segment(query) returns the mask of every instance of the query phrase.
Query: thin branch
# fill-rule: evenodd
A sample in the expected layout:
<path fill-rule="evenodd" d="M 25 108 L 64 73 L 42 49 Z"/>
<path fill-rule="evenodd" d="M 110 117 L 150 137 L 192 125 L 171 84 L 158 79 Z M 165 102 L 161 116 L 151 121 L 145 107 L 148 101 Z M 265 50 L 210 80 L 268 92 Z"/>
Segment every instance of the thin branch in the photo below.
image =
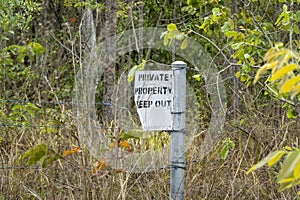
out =
<path fill-rule="evenodd" d="M 228 63 L 231 63 L 227 57 L 221 49 L 211 40 L 205 36 L 198 33 L 192 30 L 191 31 L 191 32 L 198 36 L 199 36 L 211 43 L 221 54 Z"/>

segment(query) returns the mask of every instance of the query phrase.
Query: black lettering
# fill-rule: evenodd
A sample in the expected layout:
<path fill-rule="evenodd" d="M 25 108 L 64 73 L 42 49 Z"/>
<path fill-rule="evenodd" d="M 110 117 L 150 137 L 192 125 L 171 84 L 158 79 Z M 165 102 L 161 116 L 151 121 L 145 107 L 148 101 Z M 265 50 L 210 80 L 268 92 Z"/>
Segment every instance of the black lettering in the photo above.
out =
<path fill-rule="evenodd" d="M 169 100 L 167 102 L 169 107 L 170 105 L 171 107 L 171 100 Z"/>
<path fill-rule="evenodd" d="M 156 107 L 159 107 L 160 105 L 160 101 L 156 101 L 155 104 Z"/>
<path fill-rule="evenodd" d="M 169 74 L 165 74 L 165 81 L 169 81 Z"/>
<path fill-rule="evenodd" d="M 148 108 L 154 103 L 151 101 L 137 101 L 136 105 L 137 103 L 137 108 Z"/>

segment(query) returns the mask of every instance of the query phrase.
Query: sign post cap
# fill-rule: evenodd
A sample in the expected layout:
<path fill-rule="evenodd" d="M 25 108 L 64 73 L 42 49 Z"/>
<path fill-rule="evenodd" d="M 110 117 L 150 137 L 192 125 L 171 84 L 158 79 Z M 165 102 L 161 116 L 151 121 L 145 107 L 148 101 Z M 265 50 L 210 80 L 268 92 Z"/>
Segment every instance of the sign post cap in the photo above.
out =
<path fill-rule="evenodd" d="M 180 65 L 185 64 L 187 64 L 185 62 L 181 61 L 175 61 L 171 64 L 174 65 L 174 64 L 177 65 L 182 64 Z"/>

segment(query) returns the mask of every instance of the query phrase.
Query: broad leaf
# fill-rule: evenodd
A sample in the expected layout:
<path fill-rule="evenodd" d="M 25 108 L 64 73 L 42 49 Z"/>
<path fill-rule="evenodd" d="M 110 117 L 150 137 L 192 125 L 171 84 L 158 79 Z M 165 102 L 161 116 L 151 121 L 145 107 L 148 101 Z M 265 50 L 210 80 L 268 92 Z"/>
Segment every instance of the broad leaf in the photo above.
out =
<path fill-rule="evenodd" d="M 138 65 L 134 65 L 136 66 L 132 67 L 128 74 L 127 80 L 129 81 L 127 82 L 132 82 L 134 78 L 136 70 L 137 71 L 143 70 L 146 63 L 146 60 L 142 60 L 142 62 Z"/>
<path fill-rule="evenodd" d="M 201 74 L 198 74 L 191 76 L 196 79 L 198 81 L 202 80 L 201 79 Z"/>
<path fill-rule="evenodd" d="M 228 37 L 228 38 L 237 36 L 239 34 L 235 31 L 229 31 L 224 34 Z"/>
<path fill-rule="evenodd" d="M 285 179 L 277 182 L 280 184 L 283 184 L 290 183 L 296 180 L 294 179 L 296 178 L 287 178 Z"/>
<path fill-rule="evenodd" d="M 276 159 L 280 156 L 277 156 L 283 154 L 284 156 L 283 151 L 285 154 L 285 151 L 279 150 L 276 151 L 272 152 L 267 155 L 269 156 L 267 156 L 260 161 L 249 169 L 246 173 L 248 174 L 257 169 L 261 167 L 270 162 L 270 164 L 274 165 L 279 159 Z"/>
<path fill-rule="evenodd" d="M 274 81 L 277 80 L 288 73 L 289 72 L 294 70 L 297 69 L 297 64 L 293 63 L 294 64 L 290 64 L 286 65 L 274 73 L 271 78 L 270 81 Z"/>
<path fill-rule="evenodd" d="M 268 165 L 270 167 L 271 167 L 277 163 L 282 157 L 282 156 L 286 154 L 288 152 L 281 150 L 277 151 L 277 152 L 270 160 L 269 158 Z"/>
<path fill-rule="evenodd" d="M 163 41 L 164 46 L 167 46 L 169 42 L 168 34 L 167 33 L 164 37 L 164 43 Z"/>
<path fill-rule="evenodd" d="M 184 39 L 181 45 L 181 49 L 185 49 L 187 47 L 188 43 L 187 37 L 186 39 Z"/>
<path fill-rule="evenodd" d="M 5 114 L 1 109 L 0 112 L 0 117 L 3 117 Z"/>
<path fill-rule="evenodd" d="M 300 177 L 300 160 L 299 160 L 294 169 L 293 175 L 295 179 L 299 179 Z"/>
<path fill-rule="evenodd" d="M 253 84 L 257 83 L 257 82 L 262 74 L 267 70 L 270 69 L 275 68 L 273 67 L 277 66 L 278 62 L 276 61 L 272 61 L 274 62 L 268 63 L 266 64 L 261 67 L 257 72 L 255 78 L 253 82 L 255 83 Z"/>
<path fill-rule="evenodd" d="M 75 148 L 70 150 L 66 150 L 63 152 L 63 156 L 65 156 L 79 152 L 82 152 L 82 150 L 78 147 Z"/>
<path fill-rule="evenodd" d="M 281 184 L 281 185 L 278 190 L 280 192 L 281 192 L 286 189 L 291 188 L 294 184 L 293 183 L 295 182 L 291 181 L 293 182 L 289 182 Z"/>
<path fill-rule="evenodd" d="M 167 30 L 171 32 L 174 31 L 178 31 L 177 26 L 173 23 L 167 25 Z"/>
<path fill-rule="evenodd" d="M 43 46 L 39 43 L 33 42 L 32 42 L 28 45 L 32 46 L 32 47 L 36 54 L 41 54 L 45 52 L 45 50 Z"/>
<path fill-rule="evenodd" d="M 291 92 L 291 97 L 292 99 L 297 95 L 300 93 L 300 85 L 297 85 L 296 87 L 295 85 Z"/>
<path fill-rule="evenodd" d="M 226 146 L 225 144 L 221 150 L 221 153 L 220 154 L 222 159 L 225 160 L 226 160 L 229 150 L 229 146 L 227 143 Z"/>
<path fill-rule="evenodd" d="M 143 138 L 148 138 L 152 135 L 150 134 L 148 134 L 143 131 L 144 130 L 138 129 L 133 129 L 129 130 L 130 131 L 124 133 L 123 135 L 122 133 L 122 139 L 125 139 L 126 140 L 130 138 L 140 139 Z"/>
<path fill-rule="evenodd" d="M 282 92 L 289 92 L 293 89 L 294 85 L 300 82 L 300 75 L 293 77 L 288 80 L 284 83 L 280 89 Z"/>
<path fill-rule="evenodd" d="M 279 56 L 290 53 L 290 50 L 288 49 L 286 49 L 275 51 L 272 49 L 270 50 L 266 53 L 266 54 L 264 59 L 268 61 L 266 62 L 271 62 L 272 60 L 273 59 Z"/>
<path fill-rule="evenodd" d="M 300 159 L 300 152 L 299 150 L 295 150 L 295 151 L 288 153 L 288 155 L 282 166 L 277 178 L 278 178 L 278 182 L 285 180 L 283 179 L 291 178 L 293 176 L 293 172 L 296 166 Z"/>
<path fill-rule="evenodd" d="M 45 144 L 41 144 L 36 147 L 36 148 L 29 150 L 26 152 L 25 153 L 22 157 L 22 159 L 24 159 L 28 158 L 27 165 L 33 165 L 38 163 L 36 162 L 39 162 L 42 158 L 43 157 L 47 154 L 47 145 Z"/>

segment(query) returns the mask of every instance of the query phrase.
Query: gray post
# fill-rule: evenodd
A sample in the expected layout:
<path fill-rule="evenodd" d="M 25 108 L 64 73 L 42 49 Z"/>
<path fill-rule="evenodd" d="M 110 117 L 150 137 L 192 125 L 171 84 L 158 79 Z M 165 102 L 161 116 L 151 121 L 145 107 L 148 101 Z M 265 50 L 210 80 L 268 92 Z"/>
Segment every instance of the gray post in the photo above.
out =
<path fill-rule="evenodd" d="M 173 122 L 173 128 L 171 132 L 171 137 L 170 174 L 170 200 L 180 200 L 184 199 L 184 181 L 185 159 L 185 122 L 186 100 L 186 63 L 180 61 L 176 61 L 172 63 L 172 68 L 174 77 L 174 81 L 173 85 L 174 93 L 172 110 Z"/>

